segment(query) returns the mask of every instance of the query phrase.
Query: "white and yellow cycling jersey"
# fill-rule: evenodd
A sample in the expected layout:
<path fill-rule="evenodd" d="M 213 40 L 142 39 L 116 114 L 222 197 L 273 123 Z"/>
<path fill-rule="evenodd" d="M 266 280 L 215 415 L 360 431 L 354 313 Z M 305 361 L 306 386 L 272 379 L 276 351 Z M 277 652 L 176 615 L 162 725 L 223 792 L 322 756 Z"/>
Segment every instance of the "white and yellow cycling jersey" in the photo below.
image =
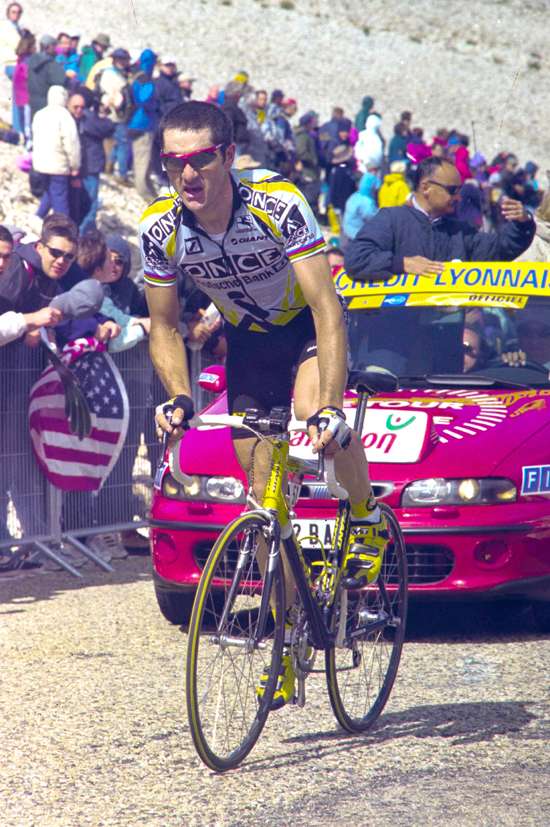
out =
<path fill-rule="evenodd" d="M 287 324 L 307 305 L 293 270 L 292 263 L 322 251 L 325 244 L 320 228 L 304 196 L 293 184 L 275 173 L 265 170 L 248 170 L 240 172 L 231 170 L 234 195 L 232 215 L 226 234 L 215 239 L 204 231 L 176 194 L 161 194 L 146 210 L 140 223 L 140 240 L 145 279 L 151 285 L 170 286 L 176 283 L 178 268 L 193 279 L 215 304 L 228 322 L 241 329 L 262 332 Z"/>

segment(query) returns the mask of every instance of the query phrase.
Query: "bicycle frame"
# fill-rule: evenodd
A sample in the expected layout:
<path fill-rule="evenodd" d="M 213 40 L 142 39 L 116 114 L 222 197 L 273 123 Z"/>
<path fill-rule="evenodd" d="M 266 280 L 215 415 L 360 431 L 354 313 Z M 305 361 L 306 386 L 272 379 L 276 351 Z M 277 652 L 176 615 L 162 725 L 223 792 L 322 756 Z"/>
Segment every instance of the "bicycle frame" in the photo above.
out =
<path fill-rule="evenodd" d="M 347 547 L 350 531 L 350 505 L 348 499 L 340 499 L 338 508 L 332 545 L 327 558 L 327 570 L 332 571 L 333 578 L 327 590 L 329 598 L 322 608 L 315 595 L 315 587 L 311 579 L 309 569 L 293 529 L 289 509 L 283 488 L 289 470 L 299 474 L 311 470 L 311 463 L 289 456 L 289 436 L 288 432 L 273 441 L 273 460 L 261 507 L 257 506 L 249 495 L 249 501 L 256 506 L 257 513 L 265 518 L 268 553 L 266 568 L 263 577 L 263 586 L 256 634 L 254 640 L 248 642 L 257 649 L 264 637 L 269 610 L 269 601 L 275 568 L 279 561 L 281 544 L 284 549 L 300 600 L 310 626 L 310 643 L 316 649 L 328 649 L 345 644 L 341 634 L 329 631 L 331 623 L 340 572 L 339 552 Z M 226 415 L 197 417 L 190 423 L 191 427 L 218 427 L 243 425 L 243 418 Z M 355 431 L 361 434 L 370 393 L 361 385 L 358 393 L 354 427 Z M 245 548 L 241 553 L 229 590 L 230 597 L 234 598 L 238 591 L 241 579 L 250 551 Z M 387 625 L 387 620 L 378 620 L 353 631 L 347 639 L 355 638 Z M 170 452 L 170 467 L 173 474 L 186 478 Z M 391 606 L 385 588 L 381 582 L 381 589 L 387 609 L 391 614 Z M 222 614 L 219 627 L 223 628 L 226 618 L 227 607 Z M 227 606 L 231 605 L 233 599 L 228 599 Z"/>
<path fill-rule="evenodd" d="M 299 471 L 306 464 L 289 457 L 289 440 L 286 436 L 273 442 L 274 453 L 270 475 L 264 493 L 262 508 L 269 515 L 272 526 L 280 525 L 280 541 L 285 551 L 299 597 L 310 625 L 310 643 L 316 649 L 331 649 L 335 644 L 338 634 L 329 631 L 338 583 L 333 581 L 330 589 L 332 597 L 322 609 L 316 599 L 307 564 L 293 530 L 288 507 L 283 491 L 286 470 Z M 338 555 L 340 549 L 345 549 L 349 540 L 350 524 L 350 501 L 346 499 L 339 502 L 332 546 L 328 558 L 328 567 L 337 571 L 336 578 L 340 575 Z M 358 397 L 354 428 L 360 434 L 362 430 L 367 406 L 368 394 L 360 390 Z M 260 641 L 265 633 L 265 623 L 269 607 L 267 595 L 261 602 L 256 644 Z M 386 621 L 377 621 L 357 630 L 352 635 L 356 637 L 386 625 Z M 268 560 L 274 565 L 279 554 L 279 541 L 275 547 L 274 531 Z M 270 585 L 273 576 L 268 564 L 264 578 L 265 587 Z M 385 606 L 390 607 L 388 596 L 384 594 Z M 263 594 L 270 595 L 270 588 L 265 588 Z"/>

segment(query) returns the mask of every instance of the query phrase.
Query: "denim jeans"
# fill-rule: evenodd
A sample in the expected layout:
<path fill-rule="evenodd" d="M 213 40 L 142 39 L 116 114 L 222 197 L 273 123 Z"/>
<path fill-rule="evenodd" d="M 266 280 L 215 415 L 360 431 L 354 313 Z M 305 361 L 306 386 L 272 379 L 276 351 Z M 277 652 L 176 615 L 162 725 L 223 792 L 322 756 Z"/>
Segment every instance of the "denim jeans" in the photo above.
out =
<path fill-rule="evenodd" d="M 115 125 L 114 137 L 116 142 L 115 153 L 115 157 L 118 163 L 118 174 L 122 177 L 126 177 L 128 172 L 128 157 L 129 145 L 128 128 L 126 123 L 120 123 Z"/>
<path fill-rule="evenodd" d="M 37 213 L 40 218 L 44 218 L 52 207 L 54 213 L 69 215 L 69 194 L 68 192 L 70 176 L 64 175 L 48 175 L 48 185 L 42 197 Z"/>
<path fill-rule="evenodd" d="M 96 216 L 98 207 L 99 179 L 99 173 L 88 175 L 82 179 L 82 183 L 88 193 L 92 203 L 89 211 L 82 221 L 80 227 L 79 233 L 82 237 L 88 230 L 96 229 Z"/>

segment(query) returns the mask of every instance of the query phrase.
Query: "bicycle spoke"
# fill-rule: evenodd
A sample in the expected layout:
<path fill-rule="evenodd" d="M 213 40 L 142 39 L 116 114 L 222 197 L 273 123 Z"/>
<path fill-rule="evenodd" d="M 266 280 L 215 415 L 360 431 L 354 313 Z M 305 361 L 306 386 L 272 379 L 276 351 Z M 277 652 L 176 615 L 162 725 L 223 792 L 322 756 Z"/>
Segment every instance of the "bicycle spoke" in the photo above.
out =
<path fill-rule="evenodd" d="M 346 631 L 347 641 L 344 648 L 330 650 L 326 653 L 327 681 L 331 705 L 340 724 L 350 732 L 360 732 L 371 726 L 380 714 L 390 694 L 396 675 L 404 638 L 406 614 L 406 565 L 404 543 L 395 516 L 387 506 L 382 505 L 391 535 L 391 543 L 386 551 L 378 581 L 363 591 L 348 594 Z M 366 631 L 354 638 L 348 637 L 355 629 L 360 630 L 364 627 Z M 369 621 L 374 628 L 369 632 L 368 627 Z"/>
<path fill-rule="evenodd" d="M 254 745 L 266 720 L 275 686 L 284 634 L 284 582 L 282 566 L 278 566 L 273 588 L 273 597 L 280 619 L 265 635 L 258 649 L 250 645 L 255 639 L 261 595 L 259 570 L 256 561 L 258 542 L 265 525 L 265 519 L 249 513 L 238 520 L 224 532 L 215 546 L 206 564 L 199 588 L 189 630 L 187 673 L 187 696 L 190 727 L 200 757 L 212 768 L 222 771 L 238 765 Z M 233 577 L 232 562 L 236 560 L 244 542 L 252 550 L 243 568 L 238 593 L 229 590 Z M 269 678 L 264 694 L 266 702 L 260 705 L 257 700 L 257 692 L 261 676 L 269 671 Z M 270 667 L 273 658 L 276 665 Z"/>

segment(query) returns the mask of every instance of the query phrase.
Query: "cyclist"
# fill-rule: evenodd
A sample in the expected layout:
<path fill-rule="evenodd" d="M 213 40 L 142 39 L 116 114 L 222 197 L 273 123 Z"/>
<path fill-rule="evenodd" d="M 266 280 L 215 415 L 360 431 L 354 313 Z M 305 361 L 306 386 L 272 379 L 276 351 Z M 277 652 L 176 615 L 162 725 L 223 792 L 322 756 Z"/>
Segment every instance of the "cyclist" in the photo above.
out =
<path fill-rule="evenodd" d="M 219 108 L 206 102 L 191 102 L 175 107 L 163 117 L 160 126 L 161 161 L 170 181 L 169 192 L 161 194 L 145 211 L 140 224 L 140 239 L 151 322 L 150 352 L 160 378 L 176 406 L 170 425 L 159 406 L 156 417 L 160 436 L 164 429 L 175 440 L 183 435 L 182 422 L 194 414 L 185 348 L 179 331 L 176 277 L 178 267 L 213 300 L 223 316 L 227 350 L 226 370 L 228 411 L 237 414 L 253 407 L 267 413 L 275 406 L 290 407 L 293 371 L 295 416 L 308 422 L 314 453 L 323 448 L 334 457 L 337 479 L 348 491 L 355 525 L 344 563 L 344 574 L 360 585 L 377 579 L 388 535 L 385 522 L 373 496 L 362 439 L 347 426 L 342 410 L 347 374 L 347 339 L 343 308 L 336 292 L 324 251 L 325 243 L 313 213 L 300 191 L 286 179 L 267 170 L 232 170 L 235 153 L 231 122 Z M 289 652 L 285 649 L 273 709 L 282 707 L 293 695 L 294 681 Z M 256 439 L 235 428 L 232 440 L 237 458 L 250 479 L 252 450 Z M 260 503 L 269 470 L 269 457 L 257 449 L 254 464 L 254 498 Z M 295 596 L 292 576 L 285 562 L 288 636 Z M 328 427 L 321 433 L 316 429 L 321 418 Z"/>

